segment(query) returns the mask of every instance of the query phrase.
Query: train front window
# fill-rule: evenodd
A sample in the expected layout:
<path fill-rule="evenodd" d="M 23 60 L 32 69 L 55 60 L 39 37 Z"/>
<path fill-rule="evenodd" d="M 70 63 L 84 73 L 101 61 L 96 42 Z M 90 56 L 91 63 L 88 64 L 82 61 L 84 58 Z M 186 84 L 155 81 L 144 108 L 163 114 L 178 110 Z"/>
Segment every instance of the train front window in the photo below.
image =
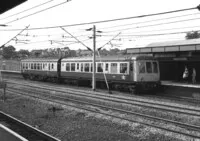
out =
<path fill-rule="evenodd" d="M 138 63 L 139 67 L 139 73 L 145 73 L 145 63 L 144 62 L 140 62 Z"/>
<path fill-rule="evenodd" d="M 120 73 L 127 73 L 127 63 L 120 63 Z"/>
<path fill-rule="evenodd" d="M 158 73 L 158 66 L 157 62 L 153 62 L 153 73 Z"/>
<path fill-rule="evenodd" d="M 152 73 L 152 67 L 151 62 L 146 62 L 147 73 Z"/>

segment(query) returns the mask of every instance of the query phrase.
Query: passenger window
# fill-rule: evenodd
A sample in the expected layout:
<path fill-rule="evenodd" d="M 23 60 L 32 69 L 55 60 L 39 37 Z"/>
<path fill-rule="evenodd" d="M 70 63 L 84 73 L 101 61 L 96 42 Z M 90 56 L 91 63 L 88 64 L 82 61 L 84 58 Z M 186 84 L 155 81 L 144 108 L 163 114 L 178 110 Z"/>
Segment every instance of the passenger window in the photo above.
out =
<path fill-rule="evenodd" d="M 71 71 L 75 71 L 75 63 L 71 63 Z"/>
<path fill-rule="evenodd" d="M 52 66 L 51 69 L 54 69 L 54 64 L 52 62 Z"/>
<path fill-rule="evenodd" d="M 89 63 L 85 63 L 85 72 L 89 72 Z"/>
<path fill-rule="evenodd" d="M 133 71 L 133 63 L 130 63 L 130 71 Z"/>
<path fill-rule="evenodd" d="M 111 63 L 111 70 L 110 68 L 111 73 L 117 74 L 115 73 L 119 72 L 117 70 L 117 63 Z"/>
<path fill-rule="evenodd" d="M 109 68 L 109 64 L 107 62 L 105 65 L 105 71 L 107 72 Z"/>
<path fill-rule="evenodd" d="M 151 62 L 146 62 L 147 73 L 152 73 L 152 67 Z"/>
<path fill-rule="evenodd" d="M 97 70 L 97 72 L 103 72 L 103 63 L 98 63 Z"/>
<path fill-rule="evenodd" d="M 77 70 L 79 70 L 79 63 L 77 63 Z"/>
<path fill-rule="evenodd" d="M 153 73 L 158 73 L 158 66 L 157 62 L 153 62 Z"/>
<path fill-rule="evenodd" d="M 37 66 L 36 68 L 36 63 L 34 63 L 34 68 L 36 71 Z"/>
<path fill-rule="evenodd" d="M 120 63 L 120 73 L 127 73 L 127 63 Z"/>
<path fill-rule="evenodd" d="M 33 63 L 31 63 L 31 69 L 34 69 Z"/>
<path fill-rule="evenodd" d="M 81 64 L 81 72 L 83 72 L 84 71 L 83 64 L 82 62 Z"/>
<path fill-rule="evenodd" d="M 66 71 L 70 71 L 70 63 L 66 63 Z"/>
<path fill-rule="evenodd" d="M 26 69 L 28 69 L 28 63 L 26 63 Z"/>
<path fill-rule="evenodd" d="M 90 69 L 92 73 L 93 71 L 93 65 L 94 64 L 90 63 L 90 67 L 92 69 Z"/>
<path fill-rule="evenodd" d="M 145 63 L 144 62 L 140 62 L 138 63 L 139 67 L 139 73 L 145 73 Z"/>

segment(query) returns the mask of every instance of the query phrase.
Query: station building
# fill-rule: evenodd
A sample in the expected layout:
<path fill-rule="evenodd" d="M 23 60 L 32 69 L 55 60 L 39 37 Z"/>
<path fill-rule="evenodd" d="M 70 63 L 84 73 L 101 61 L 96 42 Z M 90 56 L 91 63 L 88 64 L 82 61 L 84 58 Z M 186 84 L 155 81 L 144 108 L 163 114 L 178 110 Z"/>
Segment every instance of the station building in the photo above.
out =
<path fill-rule="evenodd" d="M 186 40 L 172 41 L 162 42 L 152 43 L 144 47 L 130 48 L 129 47 L 126 51 L 127 54 L 143 54 L 152 56 L 156 57 L 159 61 L 160 67 L 160 76 L 161 80 L 179 81 L 183 81 L 183 73 L 186 65 L 189 71 L 189 81 L 192 82 L 192 69 L 195 68 L 196 70 L 196 78 L 197 82 L 200 82 L 200 39 L 189 39 L 191 40 Z"/>

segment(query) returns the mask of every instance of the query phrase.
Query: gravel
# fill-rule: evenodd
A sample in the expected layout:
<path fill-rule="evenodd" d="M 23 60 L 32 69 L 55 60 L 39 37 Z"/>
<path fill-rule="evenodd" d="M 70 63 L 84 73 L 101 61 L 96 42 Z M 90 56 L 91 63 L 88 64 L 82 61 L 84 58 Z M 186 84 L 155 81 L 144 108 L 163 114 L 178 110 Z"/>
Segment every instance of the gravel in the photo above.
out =
<path fill-rule="evenodd" d="M 0 110 L 13 116 L 31 125 L 64 141 L 134 141 L 172 141 L 193 140 L 190 138 L 163 131 L 149 127 L 144 126 L 137 123 L 132 123 L 114 118 L 107 117 L 93 113 L 61 105 L 57 105 L 57 104 L 29 98 L 22 97 L 18 95 L 12 95 L 7 93 L 7 98 L 5 102 L 0 99 Z M 56 113 L 52 112 L 52 107 L 56 107 Z"/>

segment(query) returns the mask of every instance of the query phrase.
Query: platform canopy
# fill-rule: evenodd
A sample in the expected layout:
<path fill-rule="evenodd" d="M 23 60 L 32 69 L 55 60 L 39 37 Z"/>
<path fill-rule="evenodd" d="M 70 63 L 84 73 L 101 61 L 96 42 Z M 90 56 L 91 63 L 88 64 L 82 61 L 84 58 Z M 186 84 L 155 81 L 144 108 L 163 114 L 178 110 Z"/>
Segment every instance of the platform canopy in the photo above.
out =
<path fill-rule="evenodd" d="M 200 39 L 191 39 L 189 40 L 184 40 L 174 41 L 158 42 L 152 43 L 144 47 L 130 48 L 127 49 L 127 53 L 151 53 L 164 52 L 162 53 L 169 52 L 177 52 L 194 51 L 200 51 Z"/>
<path fill-rule="evenodd" d="M 25 2 L 26 1 L 28 0 L 1 0 L 0 3 L 0 14 L 1 14 L 19 5 Z"/>

